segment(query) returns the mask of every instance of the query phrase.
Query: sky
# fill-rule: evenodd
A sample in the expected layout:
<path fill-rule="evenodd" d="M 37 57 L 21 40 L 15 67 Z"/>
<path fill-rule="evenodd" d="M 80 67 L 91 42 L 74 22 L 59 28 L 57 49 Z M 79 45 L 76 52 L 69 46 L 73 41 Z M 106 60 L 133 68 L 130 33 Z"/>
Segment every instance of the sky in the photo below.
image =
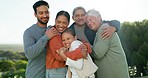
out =
<path fill-rule="evenodd" d="M 145 19 L 148 19 L 148 0 L 44 0 L 47 1 L 49 3 L 50 9 L 49 7 L 50 15 L 50 19 L 48 23 L 48 25 L 54 25 L 55 15 L 56 17 L 57 12 L 58 12 L 62 10 L 68 11 L 72 16 L 72 12 L 75 7 L 80 6 L 84 7 L 86 10 L 87 11 L 90 9 L 94 9 L 99 11 L 101 14 L 103 20 L 118 20 L 122 23 L 126 21 L 132 22 L 137 21 L 141 21 Z M 34 15 L 34 12 L 32 6 L 37 0 L 1 0 L 0 5 L 0 44 L 23 44 L 23 34 L 25 30 L 33 24 L 35 24 L 37 21 Z M 74 23 L 73 22 L 72 18 L 70 24 Z"/>

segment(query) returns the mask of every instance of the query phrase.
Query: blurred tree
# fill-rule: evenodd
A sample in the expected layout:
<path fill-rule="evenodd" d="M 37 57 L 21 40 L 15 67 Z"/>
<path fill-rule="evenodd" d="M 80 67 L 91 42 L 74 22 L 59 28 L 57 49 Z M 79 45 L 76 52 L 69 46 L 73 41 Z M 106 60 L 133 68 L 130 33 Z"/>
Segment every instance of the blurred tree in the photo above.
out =
<path fill-rule="evenodd" d="M 18 60 L 15 64 L 16 71 L 17 70 L 22 69 L 26 69 L 27 61 L 23 60 Z"/>
<path fill-rule="evenodd" d="M 14 67 L 15 63 L 13 61 L 9 60 L 2 60 L 4 61 L 0 61 L 0 71 L 3 72 L 10 71 L 14 71 L 15 69 L 15 65 Z"/>
<path fill-rule="evenodd" d="M 123 48 L 127 57 L 128 63 L 128 65 L 133 66 L 135 66 L 136 64 L 137 70 L 136 76 L 141 76 L 141 74 L 142 72 L 145 77 L 146 74 L 145 69 L 147 65 L 148 59 L 148 20 L 144 20 L 141 22 L 137 21 L 132 23 L 128 22 L 126 22 L 122 23 L 121 30 L 119 32 L 119 36 L 121 40 L 121 42 L 123 46 Z"/>

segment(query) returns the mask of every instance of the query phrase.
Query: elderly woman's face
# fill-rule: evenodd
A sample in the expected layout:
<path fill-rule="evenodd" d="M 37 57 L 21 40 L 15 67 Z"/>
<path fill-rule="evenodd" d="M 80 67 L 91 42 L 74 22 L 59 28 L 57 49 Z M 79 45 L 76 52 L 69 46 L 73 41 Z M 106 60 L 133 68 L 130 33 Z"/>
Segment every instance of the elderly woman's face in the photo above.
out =
<path fill-rule="evenodd" d="M 97 31 L 99 26 L 101 26 L 98 24 L 100 24 L 98 19 L 94 16 L 91 16 L 87 15 L 86 18 L 86 22 L 89 28 L 95 31 Z"/>

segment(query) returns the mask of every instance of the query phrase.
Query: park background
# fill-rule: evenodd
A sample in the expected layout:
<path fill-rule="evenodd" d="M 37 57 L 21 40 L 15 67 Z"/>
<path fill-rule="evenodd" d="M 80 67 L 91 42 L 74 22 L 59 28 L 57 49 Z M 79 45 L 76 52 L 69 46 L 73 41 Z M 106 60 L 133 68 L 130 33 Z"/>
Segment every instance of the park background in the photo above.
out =
<path fill-rule="evenodd" d="M 44 0 L 49 3 L 50 7 L 50 19 L 48 25 L 54 25 L 54 20 L 57 12 L 61 10 L 65 10 L 69 12 L 72 16 L 72 12 L 75 7 L 80 6 L 85 7 L 86 11 L 90 9 L 94 9 L 98 10 L 101 14 L 103 19 L 106 20 L 119 20 L 121 23 L 121 27 L 118 33 L 120 38 L 127 57 L 129 68 L 129 74 L 133 77 L 142 77 L 140 76 L 146 77 L 148 74 L 148 19 L 148 4 L 147 6 L 148 1 L 146 0 Z M 32 6 L 37 0 L 1 0 L 0 5 L 0 77 L 5 78 L 11 77 L 11 78 L 15 76 L 19 78 L 24 77 L 25 68 L 27 63 L 27 59 L 25 57 L 23 47 L 23 32 L 29 27 L 33 24 L 36 23 L 36 19 L 34 16 L 34 12 Z M 70 24 L 74 22 L 73 21 L 72 18 Z"/>

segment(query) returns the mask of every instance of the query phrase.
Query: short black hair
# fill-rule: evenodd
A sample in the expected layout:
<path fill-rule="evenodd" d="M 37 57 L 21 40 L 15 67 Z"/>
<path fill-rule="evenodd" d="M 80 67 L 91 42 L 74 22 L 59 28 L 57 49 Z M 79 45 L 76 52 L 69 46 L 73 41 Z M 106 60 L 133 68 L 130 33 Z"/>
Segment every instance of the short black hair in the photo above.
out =
<path fill-rule="evenodd" d="M 44 5 L 48 7 L 49 9 L 49 5 L 46 1 L 40 0 L 41 1 L 37 1 L 33 6 L 34 12 L 37 13 L 37 9 L 36 8 L 42 5 Z"/>

